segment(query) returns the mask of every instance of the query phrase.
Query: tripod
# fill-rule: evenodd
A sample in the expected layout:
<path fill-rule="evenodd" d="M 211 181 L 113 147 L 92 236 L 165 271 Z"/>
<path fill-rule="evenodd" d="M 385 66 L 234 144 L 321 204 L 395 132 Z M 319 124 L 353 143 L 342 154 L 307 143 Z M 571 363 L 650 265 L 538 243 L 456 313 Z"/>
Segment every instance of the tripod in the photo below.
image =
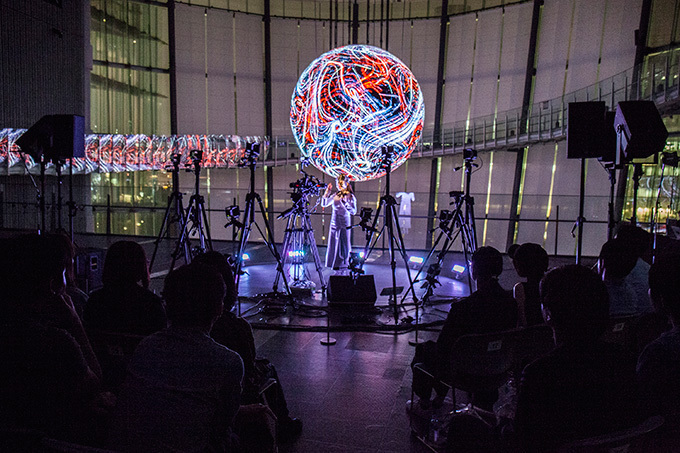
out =
<path fill-rule="evenodd" d="M 464 209 L 465 201 L 470 196 L 458 191 L 452 191 L 449 195 L 455 199 L 451 204 L 455 204 L 455 210 L 452 212 L 448 210 L 441 210 L 439 217 L 440 223 L 436 229 L 440 231 L 432 247 L 423 262 L 423 266 L 416 275 L 413 283 L 419 282 L 418 278 L 434 253 L 441 240 L 445 238 L 441 249 L 436 257 L 436 261 L 428 266 L 422 287 L 427 289 L 422 301 L 425 305 L 433 294 L 433 290 L 439 283 L 436 278 L 440 273 L 444 258 L 457 238 L 460 237 L 466 264 L 470 262 L 471 255 L 476 249 L 476 244 L 474 224 L 466 217 L 471 210 Z M 469 288 L 473 288 L 471 274 L 468 268 L 467 276 Z"/>
<path fill-rule="evenodd" d="M 195 192 L 190 198 L 182 230 L 173 253 L 170 270 L 173 270 L 177 259 L 180 255 L 180 251 L 184 251 L 186 265 L 190 262 L 194 252 L 198 253 L 205 252 L 207 243 L 208 250 L 213 251 L 212 244 L 204 202 L 204 197 L 200 195 L 200 177 L 202 154 L 202 150 L 191 150 L 190 155 L 194 167 L 195 181 Z M 192 233 L 199 237 L 199 245 L 196 249 L 192 250 L 190 243 L 190 237 Z"/>
<path fill-rule="evenodd" d="M 326 285 L 310 219 L 307 196 L 304 192 L 298 193 L 293 192 L 291 196 L 294 206 L 281 214 L 278 218 L 287 218 L 287 222 L 283 244 L 283 260 L 284 266 L 288 261 L 293 267 L 293 281 L 289 286 L 300 289 L 312 289 L 314 285 L 309 279 L 304 264 L 304 249 L 308 246 L 311 252 L 322 289 L 326 291 Z M 275 280 L 274 287 L 278 286 L 278 280 L 284 275 L 279 270 Z"/>
<path fill-rule="evenodd" d="M 278 294 L 278 275 L 282 277 L 286 294 L 290 294 L 290 290 L 288 284 L 283 268 L 283 264 L 280 256 L 273 241 L 273 235 L 262 200 L 259 194 L 255 192 L 255 174 L 256 162 L 259 155 L 259 143 L 249 143 L 246 148 L 246 156 L 240 166 L 248 166 L 250 171 L 250 181 L 249 192 L 246 196 L 246 204 L 243 221 L 242 225 L 237 225 L 240 229 L 239 246 L 237 256 L 235 272 L 236 277 L 236 290 L 238 291 L 243 262 L 243 256 L 246 250 L 248 240 L 254 223 L 269 250 L 277 262 L 277 277 L 274 281 L 273 288 L 274 293 Z M 265 235 L 260 227 L 255 221 L 255 202 L 257 202 L 261 213 L 267 235 Z"/>
<path fill-rule="evenodd" d="M 409 282 L 409 289 L 417 306 L 418 301 L 414 289 L 404 245 L 403 236 L 399 224 L 395 198 L 390 193 L 391 162 L 393 157 L 394 150 L 392 146 L 383 147 L 382 165 L 386 170 L 386 184 L 385 195 L 381 197 L 372 225 L 367 230 L 367 242 L 364 252 L 364 262 L 367 258 L 387 228 L 387 232 L 392 284 L 391 288 L 386 288 L 381 294 L 389 296 L 389 303 L 392 307 L 395 324 L 399 323 L 399 316 L 397 298 L 404 288 L 396 286 L 396 270 L 395 247 L 399 252 L 403 259 Z M 376 225 L 384 206 L 384 224 L 378 231 Z M 372 237 L 374 232 L 378 233 L 372 242 Z"/>
<path fill-rule="evenodd" d="M 179 188 L 179 167 L 181 158 L 181 154 L 173 154 L 171 159 L 173 166 L 171 171 L 172 175 L 172 192 L 168 198 L 168 202 L 158 236 L 155 242 L 154 250 L 149 265 L 149 272 L 153 268 L 159 245 L 165 235 L 169 237 L 171 224 L 176 223 L 179 231 L 183 231 L 186 223 L 185 211 L 183 205 L 183 195 Z M 188 241 L 183 244 L 185 262 L 189 262 L 191 258 L 191 253 Z"/>

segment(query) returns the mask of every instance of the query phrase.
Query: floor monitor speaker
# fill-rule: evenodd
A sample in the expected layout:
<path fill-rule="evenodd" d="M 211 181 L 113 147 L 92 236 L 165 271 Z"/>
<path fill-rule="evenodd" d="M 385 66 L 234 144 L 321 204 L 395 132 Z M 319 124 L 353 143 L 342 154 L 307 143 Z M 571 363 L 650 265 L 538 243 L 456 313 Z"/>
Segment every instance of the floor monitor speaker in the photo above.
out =
<path fill-rule="evenodd" d="M 328 300 L 329 304 L 344 305 L 372 305 L 376 302 L 377 298 L 375 283 L 373 275 L 360 275 L 355 279 L 350 276 L 345 276 L 335 275 L 330 277 L 329 282 L 329 291 Z"/>

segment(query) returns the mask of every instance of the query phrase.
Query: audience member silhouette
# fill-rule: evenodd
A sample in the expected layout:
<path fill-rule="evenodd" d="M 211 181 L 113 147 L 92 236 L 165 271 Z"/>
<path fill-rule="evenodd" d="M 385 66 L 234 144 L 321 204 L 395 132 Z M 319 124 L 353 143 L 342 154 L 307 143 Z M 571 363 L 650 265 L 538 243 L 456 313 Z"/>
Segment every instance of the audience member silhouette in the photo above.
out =
<path fill-rule="evenodd" d="M 660 311 L 666 314 L 672 323 L 672 329 L 665 333 L 645 347 L 638 360 L 637 367 L 637 374 L 640 385 L 641 401 L 646 411 L 649 415 L 661 414 L 667 416 L 680 414 L 680 274 L 680 254 L 658 256 L 651 268 L 649 274 L 650 297 L 655 307 Z"/>
<path fill-rule="evenodd" d="M 76 281 L 74 265 L 74 261 L 76 256 L 76 248 L 66 232 L 61 231 L 50 235 L 58 247 L 59 252 L 63 255 L 62 259 L 66 262 L 66 284 L 65 292 L 71 299 L 78 315 L 83 319 L 84 308 L 88 299 L 88 295 L 76 285 Z"/>
<path fill-rule="evenodd" d="M 163 294 L 166 301 L 170 327 L 144 338 L 135 351 L 128 368 L 128 375 L 119 396 L 110 436 L 111 446 L 124 451 L 154 452 L 177 451 L 230 451 L 233 447 L 231 427 L 239 406 L 243 373 L 243 362 L 237 353 L 214 341 L 209 335 L 215 321 L 222 313 L 225 288 L 222 278 L 212 267 L 197 263 L 180 267 L 166 277 Z"/>
<path fill-rule="evenodd" d="M 632 253 L 637 257 L 635 265 L 631 271 L 625 278 L 626 283 L 636 294 L 637 300 L 644 306 L 648 303 L 649 299 L 648 290 L 649 292 L 648 276 L 652 259 L 652 247 L 653 239 L 651 234 L 643 229 L 630 223 L 623 223 L 618 226 L 615 238 L 623 241 L 629 248 Z"/>
<path fill-rule="evenodd" d="M 91 294 L 84 310 L 84 319 L 87 329 L 142 335 L 147 335 L 165 328 L 167 324 L 167 320 L 164 303 L 161 298 L 148 289 L 150 279 L 146 255 L 141 245 L 133 241 L 120 241 L 111 245 L 107 252 L 103 270 L 103 288 L 95 291 Z"/>
<path fill-rule="evenodd" d="M 224 300 L 224 310 L 213 326 L 210 336 L 217 342 L 239 353 L 244 363 L 244 373 L 242 399 L 242 404 L 252 404 L 261 402 L 260 389 L 270 378 L 276 382 L 265 391 L 267 403 L 277 417 L 277 433 L 281 441 L 288 441 L 298 437 L 302 430 L 302 422 L 296 418 L 291 419 L 279 377 L 274 366 L 266 359 L 257 357 L 255 342 L 252 329 L 249 323 L 244 319 L 232 312 L 237 299 L 237 293 L 232 269 L 224 255 L 215 251 L 210 251 L 195 257 L 194 262 L 209 265 L 216 269 L 222 276 L 225 282 L 226 290 Z"/>
<path fill-rule="evenodd" d="M 526 278 L 526 282 L 520 282 L 515 285 L 513 289 L 513 295 L 517 303 L 518 309 L 518 324 L 520 327 L 536 325 L 544 323 L 541 310 L 539 291 L 539 285 L 541 280 L 548 268 L 549 261 L 547 253 L 544 248 L 537 244 L 533 243 L 525 243 L 514 249 L 511 257 L 518 275 L 523 278 Z"/>
<path fill-rule="evenodd" d="M 540 292 L 546 321 L 554 327 L 557 345 L 553 351 L 529 364 L 523 371 L 518 393 L 515 426 L 523 451 L 534 451 L 575 439 L 606 433 L 633 425 L 636 421 L 635 362 L 633 356 L 614 345 L 604 343 L 600 339 L 609 321 L 609 308 L 607 290 L 601 279 L 594 271 L 578 265 L 568 265 L 548 271 L 541 283 Z"/>
<path fill-rule="evenodd" d="M 0 418 L 4 426 L 39 430 L 54 438 L 85 444 L 97 443 L 103 435 L 106 412 L 100 388 L 101 370 L 71 300 L 65 293 L 65 274 L 68 262 L 60 251 L 60 244 L 52 238 L 43 236 L 27 236 L 4 241 L 0 250 L 0 286 L 3 290 L 0 306 L 0 363 Z"/>
<path fill-rule="evenodd" d="M 653 309 L 646 294 L 642 300 L 631 284 L 628 278 L 636 264 L 638 257 L 633 247 L 622 239 L 615 238 L 603 244 L 599 255 L 598 266 L 600 273 L 608 291 L 611 316 L 621 316 L 638 315 L 651 312 Z"/>
<path fill-rule="evenodd" d="M 503 269 L 502 255 L 494 247 L 479 247 L 473 255 L 471 268 L 472 276 L 477 285 L 477 290 L 467 297 L 452 304 L 446 320 L 436 343 L 429 341 L 417 346 L 412 364 L 421 363 L 439 379 L 447 380 L 450 374 L 449 367 L 450 356 L 455 341 L 463 335 L 470 334 L 498 332 L 516 327 L 517 321 L 517 305 L 510 293 L 502 288 L 498 282 L 498 278 Z M 446 395 L 446 389 L 438 385 L 428 376 L 414 368 L 413 389 L 420 399 L 420 405 L 425 408 L 429 407 L 433 385 L 437 395 L 433 403 L 437 407 Z M 494 401 L 483 401 L 494 397 L 490 395 L 478 395 L 482 404 Z"/>

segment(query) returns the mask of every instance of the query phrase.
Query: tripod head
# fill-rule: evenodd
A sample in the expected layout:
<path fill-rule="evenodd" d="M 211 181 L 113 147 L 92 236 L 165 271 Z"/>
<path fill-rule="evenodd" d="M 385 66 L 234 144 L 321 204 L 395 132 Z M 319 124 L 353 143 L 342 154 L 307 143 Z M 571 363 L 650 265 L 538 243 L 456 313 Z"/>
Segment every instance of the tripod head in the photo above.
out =
<path fill-rule="evenodd" d="M 240 209 L 238 205 L 234 205 L 225 207 L 225 213 L 227 218 L 227 222 L 224 226 L 225 229 L 232 225 L 239 229 L 243 227 L 243 223 L 239 221 L 240 213 Z"/>
<path fill-rule="evenodd" d="M 255 167 L 260 154 L 260 143 L 254 142 L 247 142 L 244 153 L 239 162 L 237 167 Z"/>
<path fill-rule="evenodd" d="M 325 187 L 325 185 L 319 181 L 319 179 L 301 170 L 303 176 L 299 179 L 289 184 L 289 187 L 293 189 L 293 192 L 289 193 L 293 206 L 280 214 L 276 219 L 281 219 L 286 218 L 295 213 L 300 214 L 307 214 L 307 207 L 309 203 L 308 198 L 311 196 L 319 196 Z"/>
<path fill-rule="evenodd" d="M 391 169 L 391 165 L 394 159 L 394 145 L 388 145 L 381 148 L 381 159 L 380 168 L 385 169 L 389 172 Z"/>

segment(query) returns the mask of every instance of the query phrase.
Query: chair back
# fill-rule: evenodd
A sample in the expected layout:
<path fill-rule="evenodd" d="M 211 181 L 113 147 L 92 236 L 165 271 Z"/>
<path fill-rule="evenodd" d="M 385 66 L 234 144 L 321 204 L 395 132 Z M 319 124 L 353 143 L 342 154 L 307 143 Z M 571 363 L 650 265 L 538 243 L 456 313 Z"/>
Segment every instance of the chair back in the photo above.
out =
<path fill-rule="evenodd" d="M 634 340 L 633 330 L 639 316 L 635 315 L 633 316 L 624 316 L 612 317 L 609 322 L 607 328 L 602 337 L 604 342 L 618 345 L 631 351 Z"/>
<path fill-rule="evenodd" d="M 104 382 L 107 388 L 115 393 L 121 386 L 126 376 L 128 364 L 135 349 L 144 336 L 139 335 L 93 330 L 89 330 L 88 335 L 94 351 L 100 363 L 102 370 Z"/>
<path fill-rule="evenodd" d="M 661 416 L 653 416 L 636 426 L 631 428 L 589 438 L 573 441 L 558 447 L 550 451 L 550 453 L 644 453 L 656 450 L 650 442 L 650 438 L 655 434 L 664 423 L 664 418 Z"/>
<path fill-rule="evenodd" d="M 452 378 L 454 387 L 470 393 L 495 390 L 506 382 L 514 367 L 515 359 L 515 352 L 521 329 L 515 329 L 507 331 L 483 334 L 473 334 L 460 337 L 455 343 L 452 350 L 451 361 Z"/>
<path fill-rule="evenodd" d="M 551 351 L 555 346 L 554 330 L 551 326 L 544 324 L 525 327 L 518 332 L 518 338 L 515 353 L 516 375 L 519 376 L 526 365 Z"/>

